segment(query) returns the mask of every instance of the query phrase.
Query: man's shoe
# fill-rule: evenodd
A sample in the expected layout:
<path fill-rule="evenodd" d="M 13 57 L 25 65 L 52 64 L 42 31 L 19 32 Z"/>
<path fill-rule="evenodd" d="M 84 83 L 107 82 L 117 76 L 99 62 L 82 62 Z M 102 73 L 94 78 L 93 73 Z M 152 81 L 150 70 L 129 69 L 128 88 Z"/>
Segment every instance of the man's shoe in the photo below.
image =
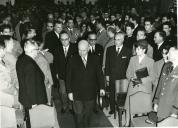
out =
<path fill-rule="evenodd" d="M 110 116 L 111 115 L 114 114 L 114 111 L 110 110 L 112 111 L 109 111 Z"/>

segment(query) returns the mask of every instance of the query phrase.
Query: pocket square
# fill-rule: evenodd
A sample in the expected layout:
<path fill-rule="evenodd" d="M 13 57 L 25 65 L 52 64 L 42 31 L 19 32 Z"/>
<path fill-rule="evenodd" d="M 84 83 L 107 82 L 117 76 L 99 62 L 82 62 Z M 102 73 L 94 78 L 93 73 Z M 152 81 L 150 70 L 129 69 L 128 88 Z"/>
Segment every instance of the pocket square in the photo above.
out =
<path fill-rule="evenodd" d="M 122 56 L 122 59 L 127 58 L 126 56 Z"/>

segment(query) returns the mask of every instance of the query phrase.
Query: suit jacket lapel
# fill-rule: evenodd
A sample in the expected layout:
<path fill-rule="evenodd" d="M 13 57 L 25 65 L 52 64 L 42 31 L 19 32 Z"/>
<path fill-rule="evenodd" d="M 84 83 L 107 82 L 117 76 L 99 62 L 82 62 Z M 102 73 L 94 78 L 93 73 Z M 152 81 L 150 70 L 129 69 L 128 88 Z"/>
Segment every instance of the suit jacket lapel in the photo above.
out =
<path fill-rule="evenodd" d="M 79 61 L 82 68 L 83 66 L 84 71 L 86 68 L 83 61 L 81 56 L 79 54 Z M 87 60 L 88 62 L 88 57 Z M 87 64 L 86 65 L 87 67 Z"/>
<path fill-rule="evenodd" d="M 123 46 L 119 53 L 119 55 L 117 52 L 118 56 L 122 56 L 122 55 L 125 50 L 124 51 L 124 46 Z"/>
<path fill-rule="evenodd" d="M 68 57 L 72 51 L 72 47 L 70 43 L 67 53 L 67 56 L 65 57 Z"/>
<path fill-rule="evenodd" d="M 59 53 L 62 54 L 63 57 L 65 58 L 64 50 L 62 45 L 60 45 L 59 48 Z M 61 52 L 60 53 L 60 51 L 61 51 Z"/>

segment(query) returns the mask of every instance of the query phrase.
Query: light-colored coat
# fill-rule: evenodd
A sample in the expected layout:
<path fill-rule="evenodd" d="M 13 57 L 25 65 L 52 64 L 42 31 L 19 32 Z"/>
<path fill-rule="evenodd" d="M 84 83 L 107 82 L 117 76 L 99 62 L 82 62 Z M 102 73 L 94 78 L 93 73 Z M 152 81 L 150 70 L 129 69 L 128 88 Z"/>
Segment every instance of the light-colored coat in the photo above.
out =
<path fill-rule="evenodd" d="M 48 101 L 49 104 L 51 101 L 51 87 L 53 84 L 53 82 L 50 68 L 49 64 L 47 60 L 43 54 L 41 53 L 39 53 L 37 57 L 35 59 L 36 62 L 42 71 L 45 77 L 45 83 L 47 95 Z"/>
<path fill-rule="evenodd" d="M 149 76 L 145 78 L 142 78 L 142 82 L 141 86 L 137 87 L 137 86 L 133 88 L 132 83 L 131 81 L 130 83 L 128 93 L 129 94 L 131 95 L 132 94 L 138 91 L 142 91 L 147 93 L 151 93 L 152 91 L 152 84 L 155 78 L 154 67 L 153 68 L 154 64 L 154 60 L 145 55 L 145 56 L 141 62 L 142 63 L 139 63 L 139 59 L 138 56 L 135 56 L 131 58 L 126 74 L 128 80 L 130 80 L 132 78 L 136 78 L 136 76 L 135 71 L 142 68 L 147 67 L 148 72 Z"/>
<path fill-rule="evenodd" d="M 12 107 L 13 104 L 14 106 L 14 95 L 18 93 L 17 92 L 14 87 L 13 87 L 11 83 L 10 70 L 7 68 L 9 67 L 7 67 L 1 63 L 0 64 L 0 105 L 4 105 L 7 106 Z"/>
<path fill-rule="evenodd" d="M 19 89 L 19 85 L 16 71 L 16 66 L 17 58 L 12 54 L 14 53 L 7 52 L 5 55 L 5 57 L 3 59 L 6 65 L 9 69 L 10 71 L 11 83 L 15 88 Z"/>
<path fill-rule="evenodd" d="M 125 104 L 125 108 L 127 113 L 126 112 L 127 120 L 128 122 L 129 120 L 129 96 L 137 92 L 141 91 L 146 93 L 150 93 L 150 97 L 146 100 L 149 100 L 144 102 L 148 102 L 151 104 L 147 107 L 150 108 L 151 108 L 152 104 L 151 105 L 152 88 L 152 84 L 155 78 L 153 64 L 154 66 L 154 60 L 149 57 L 146 54 L 145 56 L 141 62 L 139 64 L 139 60 L 138 56 L 133 56 L 130 61 L 126 74 L 127 79 L 130 81 L 128 89 L 128 91 Z M 129 80 L 131 80 L 131 78 L 136 78 L 136 76 L 135 71 L 139 69 L 143 68 L 146 67 L 148 71 L 149 76 L 146 77 L 141 79 L 142 80 L 142 84 L 138 86 L 133 87 L 133 83 Z M 139 108 L 142 109 L 144 108 Z M 140 98 L 142 98 L 141 96 Z M 135 102 L 137 102 L 136 100 Z M 139 99 L 138 100 L 139 102 Z"/>
<path fill-rule="evenodd" d="M 101 30 L 103 31 L 97 33 L 97 39 L 96 43 L 99 44 L 103 46 L 103 49 L 105 47 L 109 39 L 109 36 L 108 38 L 107 33 L 105 29 Z"/>

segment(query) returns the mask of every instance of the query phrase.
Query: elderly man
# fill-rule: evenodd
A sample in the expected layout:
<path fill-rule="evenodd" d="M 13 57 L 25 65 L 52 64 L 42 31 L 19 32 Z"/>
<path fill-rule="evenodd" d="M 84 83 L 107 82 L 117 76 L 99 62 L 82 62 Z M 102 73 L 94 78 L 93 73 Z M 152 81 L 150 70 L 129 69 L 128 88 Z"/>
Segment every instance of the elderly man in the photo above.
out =
<path fill-rule="evenodd" d="M 126 78 L 126 72 L 130 59 L 130 58 L 132 55 L 132 53 L 130 49 L 123 45 L 125 34 L 126 33 L 120 32 L 118 33 L 116 33 L 114 38 L 115 42 L 115 45 L 111 46 L 108 49 L 107 47 L 106 56 L 105 72 L 107 83 L 108 85 L 109 83 L 110 91 L 110 110 L 109 114 L 114 114 L 115 110 L 115 86 L 117 85 L 118 88 L 121 88 L 117 91 L 122 92 L 127 92 L 128 82 Z"/>
<path fill-rule="evenodd" d="M 158 86 L 154 99 L 154 109 L 157 113 L 158 119 L 158 121 L 160 121 L 170 116 L 173 117 L 177 118 L 178 116 L 178 80 L 178 56 L 177 58 L 178 53 L 178 49 L 176 49 L 172 47 L 169 51 L 169 59 L 172 63 L 172 66 L 167 67 L 162 73 L 163 76 L 160 77 L 160 81 L 158 85 Z"/>
<path fill-rule="evenodd" d="M 37 105 L 42 104 L 46 104 L 47 102 L 47 97 L 45 85 L 44 80 L 44 75 L 40 68 L 34 60 L 38 53 L 38 46 L 35 41 L 29 40 L 25 42 L 24 47 L 25 54 L 24 54 L 18 58 L 16 65 L 17 74 L 19 82 L 19 101 L 23 106 L 25 110 L 25 116 L 27 128 L 31 128 L 30 124 L 29 109 Z"/>
<path fill-rule="evenodd" d="M 68 62 L 69 58 L 78 52 L 77 45 L 73 43 L 70 42 L 70 38 L 67 32 L 63 31 L 60 33 L 60 37 L 61 45 L 60 43 L 58 48 L 57 46 L 54 53 L 54 65 L 59 82 L 59 94 L 61 95 L 62 109 L 62 113 L 66 112 L 69 106 L 69 103 L 66 91 L 66 66 Z"/>
<path fill-rule="evenodd" d="M 104 95 L 105 91 L 103 90 L 104 86 L 104 79 L 100 63 L 100 60 L 98 56 L 93 54 L 88 54 L 89 50 L 89 43 L 85 40 L 81 40 L 78 45 L 78 50 L 79 54 L 74 55 L 69 61 L 67 66 L 66 85 L 67 90 L 69 99 L 73 101 L 73 105 L 75 114 L 76 122 L 76 127 L 78 128 L 89 127 L 90 125 L 91 114 L 94 108 L 95 104 L 95 100 L 97 93 L 97 88 L 100 88 L 100 95 Z"/>

